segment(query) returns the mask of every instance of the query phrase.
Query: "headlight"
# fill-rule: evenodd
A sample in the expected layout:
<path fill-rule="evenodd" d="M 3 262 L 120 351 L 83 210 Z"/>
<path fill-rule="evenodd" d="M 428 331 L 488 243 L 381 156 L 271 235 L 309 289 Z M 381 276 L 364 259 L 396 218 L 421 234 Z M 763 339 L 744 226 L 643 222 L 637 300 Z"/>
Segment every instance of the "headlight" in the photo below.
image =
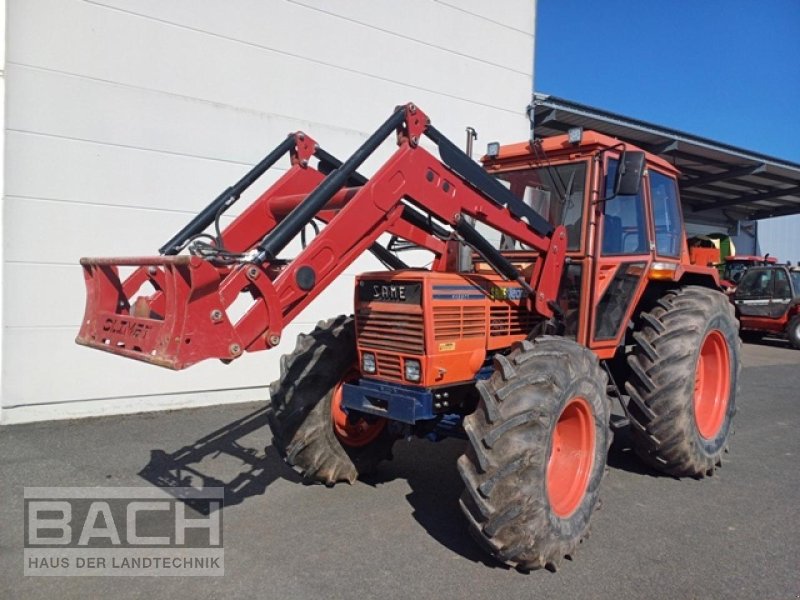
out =
<path fill-rule="evenodd" d="M 409 381 L 419 382 L 421 378 L 421 368 L 419 360 L 409 359 L 405 359 L 405 379 Z"/>
<path fill-rule="evenodd" d="M 362 367 L 362 372 L 372 374 L 376 373 L 376 363 L 374 354 L 370 353 L 362 353 L 362 362 L 361 369 Z"/>

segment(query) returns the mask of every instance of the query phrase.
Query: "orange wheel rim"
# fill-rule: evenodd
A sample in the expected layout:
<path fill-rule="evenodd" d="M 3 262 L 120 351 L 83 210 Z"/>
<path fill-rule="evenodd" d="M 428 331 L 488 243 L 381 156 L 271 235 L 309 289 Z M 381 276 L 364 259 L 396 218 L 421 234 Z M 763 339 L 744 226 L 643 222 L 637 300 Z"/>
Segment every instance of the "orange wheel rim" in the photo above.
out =
<path fill-rule="evenodd" d="M 559 518 L 566 518 L 573 514 L 585 496 L 594 460 L 596 440 L 592 410 L 586 399 L 582 397 L 576 397 L 569 401 L 563 410 L 554 428 L 551 452 L 547 467 L 547 495 L 552 510 Z"/>
<path fill-rule="evenodd" d="M 694 393 L 694 414 L 697 427 L 701 437 L 708 440 L 713 439 L 719 432 L 725 420 L 729 401 L 730 381 L 730 360 L 727 342 L 721 332 L 716 329 L 707 334 L 702 344 L 698 358 L 696 371 Z"/>
<path fill-rule="evenodd" d="M 362 417 L 352 420 L 342 406 L 343 384 L 353 381 L 358 378 L 358 371 L 352 370 L 345 377 L 336 387 L 333 392 L 331 408 L 332 425 L 336 436 L 342 444 L 352 447 L 362 447 L 372 442 L 379 436 L 386 424 L 385 419 L 379 418 L 370 421 Z"/>

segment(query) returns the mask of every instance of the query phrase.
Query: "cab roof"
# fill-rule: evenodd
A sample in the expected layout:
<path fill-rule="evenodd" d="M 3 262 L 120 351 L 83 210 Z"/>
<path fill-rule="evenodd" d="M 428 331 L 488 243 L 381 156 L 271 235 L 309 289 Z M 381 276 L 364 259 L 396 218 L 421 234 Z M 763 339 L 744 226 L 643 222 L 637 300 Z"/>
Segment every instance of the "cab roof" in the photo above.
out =
<path fill-rule="evenodd" d="M 751 261 L 758 262 L 762 262 L 770 264 L 774 264 L 777 263 L 777 258 L 770 256 L 767 257 L 754 255 L 732 255 L 725 258 L 726 262 L 747 262 Z"/>
<path fill-rule="evenodd" d="M 500 146 L 498 155 L 493 157 L 486 155 L 480 159 L 487 169 L 497 168 L 518 163 L 522 161 L 539 162 L 537 154 L 540 150 L 551 160 L 572 157 L 579 154 L 588 155 L 603 149 L 609 149 L 623 145 L 627 151 L 645 151 L 635 145 L 595 131 L 590 130 L 582 132 L 581 142 L 577 143 L 570 142 L 568 134 L 556 135 L 537 140 L 540 149 L 533 150 L 530 141 L 509 144 Z M 663 159 L 652 153 L 647 153 L 647 162 L 675 175 L 679 173 L 673 166 Z"/>

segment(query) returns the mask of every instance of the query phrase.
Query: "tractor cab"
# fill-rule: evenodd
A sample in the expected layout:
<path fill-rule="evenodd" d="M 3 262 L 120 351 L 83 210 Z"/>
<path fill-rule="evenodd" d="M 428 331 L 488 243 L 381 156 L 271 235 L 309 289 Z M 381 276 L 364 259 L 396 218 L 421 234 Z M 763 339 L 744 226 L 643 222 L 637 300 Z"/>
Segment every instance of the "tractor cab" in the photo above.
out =
<path fill-rule="evenodd" d="M 642 297 L 651 282 L 676 281 L 688 274 L 716 287 L 717 281 L 713 270 L 691 265 L 686 243 L 677 183 L 678 171 L 668 163 L 631 145 L 592 131 L 579 131 L 527 143 L 491 147 L 483 160 L 485 168 L 507 186 L 509 190 L 553 223 L 564 224 L 567 233 L 566 248 L 567 261 L 559 291 L 559 304 L 565 315 L 566 334 L 595 350 L 602 357 L 611 357 L 622 342 L 631 310 Z"/>

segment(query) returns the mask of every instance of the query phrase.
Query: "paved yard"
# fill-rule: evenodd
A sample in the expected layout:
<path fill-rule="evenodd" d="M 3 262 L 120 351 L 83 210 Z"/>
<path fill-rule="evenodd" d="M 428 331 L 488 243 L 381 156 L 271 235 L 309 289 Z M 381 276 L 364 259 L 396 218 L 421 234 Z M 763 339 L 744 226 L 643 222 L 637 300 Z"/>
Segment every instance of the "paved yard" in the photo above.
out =
<path fill-rule="evenodd" d="M 282 464 L 271 447 L 261 405 L 250 405 L 0 428 L 0 597 L 7 598 L 310 598 L 679 598 L 797 598 L 800 593 L 800 381 L 800 353 L 776 342 L 766 345 L 746 345 L 743 383 L 731 452 L 719 475 L 703 481 L 673 479 L 648 472 L 630 453 L 625 434 L 618 434 L 609 458 L 610 470 L 603 484 L 603 506 L 593 519 L 593 534 L 574 559 L 554 574 L 543 570 L 525 575 L 488 562 L 466 532 L 456 502 L 462 487 L 454 465 L 462 444 L 456 440 L 436 444 L 420 441 L 398 444 L 394 461 L 383 466 L 378 479 L 332 489 L 304 485 Z M 216 578 L 63 578 L 23 577 L 23 486 L 144 486 L 155 485 L 225 486 L 225 576 Z"/>

